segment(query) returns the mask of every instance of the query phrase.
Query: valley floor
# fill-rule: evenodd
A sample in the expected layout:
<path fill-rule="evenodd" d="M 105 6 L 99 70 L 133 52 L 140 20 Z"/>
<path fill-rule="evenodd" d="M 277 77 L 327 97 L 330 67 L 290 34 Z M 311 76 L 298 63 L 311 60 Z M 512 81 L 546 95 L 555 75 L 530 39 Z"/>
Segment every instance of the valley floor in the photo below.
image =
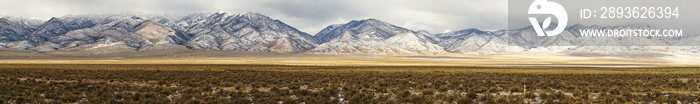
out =
<path fill-rule="evenodd" d="M 268 53 L 184 50 L 185 51 L 161 51 L 103 54 L 91 54 L 71 52 L 30 52 L 4 51 L 0 55 L 0 87 L 0 103 L 161 103 L 174 102 L 199 103 L 373 103 L 578 103 L 698 103 L 700 98 L 700 69 L 697 63 L 700 55 L 685 54 L 649 55 L 639 55 L 633 57 L 610 56 L 590 54 L 575 54 L 536 52 L 525 52 L 483 55 L 479 54 L 423 55 L 416 56 L 406 55 L 332 55 Z"/>
<path fill-rule="evenodd" d="M 491 67 L 618 67 L 699 67 L 700 54 L 635 54 L 623 53 L 618 55 L 609 53 L 603 54 L 580 53 L 530 52 L 515 52 L 495 54 L 451 54 L 429 55 L 366 55 L 350 54 L 338 55 L 306 54 L 294 53 L 290 54 L 258 52 L 203 51 L 203 50 L 162 50 L 158 51 L 135 52 L 104 54 L 94 54 L 82 52 L 33 52 L 11 51 L 0 51 L 0 64 L 249 64 L 272 65 L 301 65 L 324 66 L 468 66 Z"/>
<path fill-rule="evenodd" d="M 647 103 L 698 103 L 700 98 L 700 68 L 682 67 L 610 68 L 546 68 L 524 67 L 486 67 L 464 66 L 309 66 L 287 65 L 238 65 L 216 64 L 0 64 L 0 93 L 0 102 L 5 103 L 165 103 L 169 102 L 192 103 L 350 103 L 492 103 Z"/>

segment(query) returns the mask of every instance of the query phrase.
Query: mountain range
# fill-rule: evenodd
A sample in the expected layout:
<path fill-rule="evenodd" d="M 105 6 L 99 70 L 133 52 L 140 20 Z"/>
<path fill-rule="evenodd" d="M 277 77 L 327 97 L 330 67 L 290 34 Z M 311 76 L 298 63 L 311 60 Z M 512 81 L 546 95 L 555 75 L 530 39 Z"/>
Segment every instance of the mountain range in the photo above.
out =
<path fill-rule="evenodd" d="M 697 36 L 687 34 L 682 38 L 648 38 L 644 37 L 594 38 L 581 36 L 579 29 L 615 29 L 638 28 L 653 28 L 652 26 L 642 25 L 617 26 L 611 27 L 575 25 L 569 26 L 562 34 L 551 37 L 538 37 L 531 27 L 509 30 L 486 31 L 472 28 L 453 32 L 434 34 L 423 31 L 415 31 L 375 19 L 354 20 L 344 24 L 337 24 L 328 26 L 314 35 L 310 35 L 280 21 L 258 13 L 245 13 L 235 14 L 227 12 L 197 13 L 181 17 L 134 13 L 99 15 L 87 15 L 56 17 L 46 21 L 9 17 L 0 17 L 0 50 L 21 50 L 37 52 L 62 51 L 82 51 L 96 54 L 175 49 L 185 49 L 235 51 L 321 54 L 374 54 L 397 55 L 430 55 L 462 53 L 493 54 L 505 52 L 531 51 L 568 52 L 574 53 L 579 52 L 633 52 L 637 51 L 654 52 L 678 52 L 697 53 L 700 48 L 696 46 L 700 40 Z M 627 46 L 625 45 L 646 43 L 650 46 Z M 672 47 L 654 47 L 656 46 L 674 46 Z"/>

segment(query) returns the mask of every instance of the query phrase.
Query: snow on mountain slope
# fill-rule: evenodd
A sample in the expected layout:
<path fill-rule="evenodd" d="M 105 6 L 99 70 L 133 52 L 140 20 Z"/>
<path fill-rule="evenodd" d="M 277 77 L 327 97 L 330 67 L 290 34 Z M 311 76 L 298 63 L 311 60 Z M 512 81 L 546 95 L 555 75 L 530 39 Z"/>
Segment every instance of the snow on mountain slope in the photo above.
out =
<path fill-rule="evenodd" d="M 175 36 L 175 31 L 163 25 L 150 20 L 145 20 L 139 17 L 134 17 L 116 21 L 106 24 L 102 24 L 87 28 L 73 30 L 61 35 L 51 37 L 45 42 L 35 47 L 31 48 L 31 50 L 42 51 L 67 50 L 84 50 L 89 51 L 104 50 L 107 48 L 119 48 L 117 49 L 111 49 L 116 51 L 123 50 L 143 50 L 160 47 L 168 46 L 177 46 L 179 43 L 185 41 Z"/>
<path fill-rule="evenodd" d="M 205 18 L 198 18 L 184 19 L 182 23 L 187 23 L 183 34 L 190 40 L 183 45 L 196 49 L 218 50 L 241 51 L 279 52 L 285 53 L 306 51 L 313 48 L 317 45 L 311 36 L 292 27 L 278 20 L 274 20 L 268 17 L 258 13 L 249 13 L 233 14 L 226 12 L 220 12 L 211 15 Z"/>
<path fill-rule="evenodd" d="M 381 21 L 374 19 L 366 19 L 368 20 L 352 21 L 346 24 L 329 26 L 314 36 L 314 38 L 322 44 L 316 48 L 308 51 L 305 53 L 324 54 L 369 54 L 408 55 L 431 54 L 436 54 L 444 52 L 440 46 L 433 44 L 425 34 L 416 32 Z"/>
<path fill-rule="evenodd" d="M 7 17 L 0 17 L 0 48 L 35 51 L 87 51 L 97 53 L 110 53 L 122 51 L 141 51 L 159 49 L 190 49 L 268 52 L 295 53 L 331 54 L 377 54 L 400 55 L 432 55 L 446 53 L 463 53 L 496 54 L 523 51 L 581 53 L 598 53 L 602 54 L 613 53 L 647 52 L 658 53 L 700 53 L 700 37 L 690 33 L 678 38 L 652 37 L 625 37 L 597 38 L 581 36 L 580 29 L 650 29 L 654 27 L 647 25 L 607 26 L 588 26 L 577 24 L 570 26 L 559 35 L 551 37 L 543 37 L 537 36 L 532 27 L 527 27 L 509 30 L 485 31 L 477 29 L 469 29 L 433 35 L 425 31 L 415 31 L 394 25 L 375 19 L 357 20 L 342 24 L 330 25 L 312 36 L 282 22 L 258 13 L 245 13 L 235 14 L 226 12 L 208 13 L 196 13 L 181 17 L 160 14 L 129 12 L 124 13 L 93 15 L 72 15 L 53 18 L 47 21 Z"/>
<path fill-rule="evenodd" d="M 464 53 L 494 53 L 506 51 L 508 44 L 504 38 L 506 38 L 502 31 L 491 32 L 489 31 L 484 31 L 476 29 L 467 29 L 465 30 L 456 31 L 442 34 L 437 34 L 436 37 L 440 41 L 439 45 L 445 48 L 445 50 L 449 52 Z"/>
<path fill-rule="evenodd" d="M 26 45 L 22 45 L 20 44 L 24 44 L 20 42 L 15 42 L 18 41 L 24 40 L 29 37 L 29 34 L 36 30 L 36 29 L 43 21 L 38 20 L 28 19 L 9 17 L 0 17 L 0 48 L 11 48 L 26 49 L 28 46 L 28 42 L 23 42 L 27 44 Z"/>

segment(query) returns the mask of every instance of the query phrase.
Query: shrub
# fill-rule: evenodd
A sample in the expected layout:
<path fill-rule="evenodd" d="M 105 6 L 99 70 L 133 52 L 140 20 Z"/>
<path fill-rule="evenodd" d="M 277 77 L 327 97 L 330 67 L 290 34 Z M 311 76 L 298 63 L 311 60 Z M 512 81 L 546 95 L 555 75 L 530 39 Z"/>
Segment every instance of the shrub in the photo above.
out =
<path fill-rule="evenodd" d="M 424 90 L 423 89 L 422 94 L 427 95 L 433 95 L 434 93 L 434 91 L 429 89 L 428 90 Z"/>

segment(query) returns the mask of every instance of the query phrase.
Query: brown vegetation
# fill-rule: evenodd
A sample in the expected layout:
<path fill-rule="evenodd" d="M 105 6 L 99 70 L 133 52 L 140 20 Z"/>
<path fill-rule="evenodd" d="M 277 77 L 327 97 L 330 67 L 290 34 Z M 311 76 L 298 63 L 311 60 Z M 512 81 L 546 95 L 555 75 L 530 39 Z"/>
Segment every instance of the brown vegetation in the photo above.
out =
<path fill-rule="evenodd" d="M 677 102 L 686 103 L 699 102 L 700 70 L 696 68 L 537 68 L 495 68 L 473 67 L 395 66 L 283 66 L 261 65 L 42 65 L 20 64 L 10 65 L 0 65 L 0 102 L 5 103 L 164 103 L 172 102 L 193 103 L 339 103 L 477 103 L 625 103 Z M 527 82 L 527 93 L 522 88 L 522 82 Z"/>

